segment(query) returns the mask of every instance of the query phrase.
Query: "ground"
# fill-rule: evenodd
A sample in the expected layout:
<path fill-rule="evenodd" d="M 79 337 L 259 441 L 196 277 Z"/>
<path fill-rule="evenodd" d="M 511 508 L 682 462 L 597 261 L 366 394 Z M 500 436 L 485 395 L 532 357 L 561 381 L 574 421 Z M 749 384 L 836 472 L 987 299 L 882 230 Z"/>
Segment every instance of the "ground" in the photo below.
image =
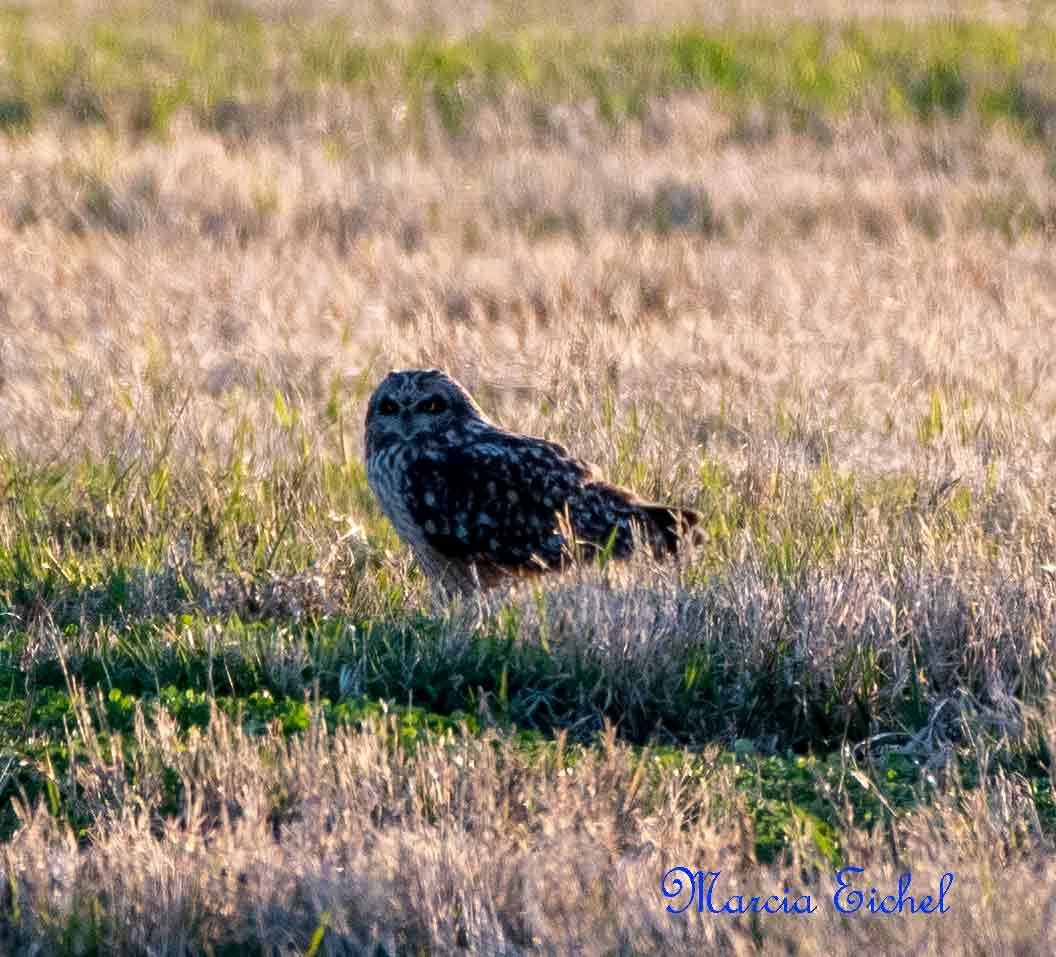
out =
<path fill-rule="evenodd" d="M 1056 25 L 1041 6 L 808 3 L 799 19 L 775 19 L 762 4 L 350 3 L 239 3 L 6 5 L 0 13 L 0 814 L 0 950 L 11 954 L 667 953 L 1050 952 L 1056 933 L 1053 674 L 1056 649 Z M 361 447 L 366 394 L 389 368 L 427 363 L 460 377 L 493 419 L 556 440 L 644 496 L 699 509 L 707 540 L 680 564 L 599 562 L 560 579 L 449 603 L 430 591 L 367 489 Z M 720 895 L 811 894 L 812 915 L 668 913 L 662 878 L 677 867 L 721 872 Z M 836 869 L 863 866 L 862 887 L 889 891 L 907 869 L 923 895 L 954 873 L 944 915 L 843 916 L 833 907 Z"/>

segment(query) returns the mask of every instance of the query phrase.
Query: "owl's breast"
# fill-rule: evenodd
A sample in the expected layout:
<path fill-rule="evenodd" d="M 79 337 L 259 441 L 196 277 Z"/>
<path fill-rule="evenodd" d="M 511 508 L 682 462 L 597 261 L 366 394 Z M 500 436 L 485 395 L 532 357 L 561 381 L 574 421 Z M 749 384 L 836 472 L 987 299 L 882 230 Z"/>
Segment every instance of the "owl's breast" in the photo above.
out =
<path fill-rule="evenodd" d="M 422 534 L 409 509 L 412 493 L 410 487 L 409 468 L 419 455 L 418 450 L 407 444 L 392 443 L 379 448 L 368 458 L 367 469 L 368 483 L 376 496 L 385 514 L 392 523 L 400 537 L 413 547 L 422 542 Z"/>

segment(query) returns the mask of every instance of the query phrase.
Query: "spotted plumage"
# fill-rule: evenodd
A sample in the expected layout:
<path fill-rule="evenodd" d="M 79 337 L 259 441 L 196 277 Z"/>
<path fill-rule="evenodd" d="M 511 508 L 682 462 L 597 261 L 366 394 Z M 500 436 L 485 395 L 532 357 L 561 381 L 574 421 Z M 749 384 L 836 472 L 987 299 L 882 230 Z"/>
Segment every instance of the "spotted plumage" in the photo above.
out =
<path fill-rule="evenodd" d="M 656 555 L 675 553 L 685 531 L 699 522 L 696 512 L 643 502 L 628 490 L 600 481 L 590 465 L 571 456 L 562 446 L 543 439 L 508 431 L 489 421 L 462 385 L 437 369 L 391 372 L 379 385 L 368 402 L 365 433 L 368 480 L 383 509 L 428 576 L 451 591 L 468 592 L 506 579 L 564 569 L 581 553 L 604 549 L 619 559 L 629 556 L 638 542 L 648 543 Z"/>

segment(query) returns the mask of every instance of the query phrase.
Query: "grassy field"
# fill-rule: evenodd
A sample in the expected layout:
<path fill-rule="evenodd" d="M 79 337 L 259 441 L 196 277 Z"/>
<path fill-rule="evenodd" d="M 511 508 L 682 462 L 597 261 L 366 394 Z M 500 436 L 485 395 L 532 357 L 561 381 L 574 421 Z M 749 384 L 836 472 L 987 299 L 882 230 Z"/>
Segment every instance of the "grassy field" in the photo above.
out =
<path fill-rule="evenodd" d="M 1047 5 L 848 5 L 815 1 L 797 19 L 773 20 L 763 4 L 352 3 L 339 20 L 328 3 L 10 4 L 0 11 L 0 913 L 0 952 L 14 954 L 242 954 L 1051 953 L 1056 941 L 1056 486 L 1056 28 Z M 360 450 L 366 395 L 389 367 L 438 364 L 462 379 L 495 419 L 563 442 L 619 483 L 702 511 L 707 543 L 685 564 L 592 567 L 542 585 L 449 604 L 430 591 L 369 494 Z M 678 866 L 722 871 L 721 894 L 812 894 L 811 916 L 668 914 L 660 878 Z M 892 888 L 906 869 L 923 893 L 956 874 L 944 915 L 842 916 L 831 906 L 836 868 L 862 866 L 864 887 Z"/>

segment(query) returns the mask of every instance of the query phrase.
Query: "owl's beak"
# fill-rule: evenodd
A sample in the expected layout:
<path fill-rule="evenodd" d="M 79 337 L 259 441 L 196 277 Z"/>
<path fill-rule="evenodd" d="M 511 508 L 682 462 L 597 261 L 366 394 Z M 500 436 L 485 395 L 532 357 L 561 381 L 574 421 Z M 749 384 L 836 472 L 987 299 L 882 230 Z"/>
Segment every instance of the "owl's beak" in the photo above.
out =
<path fill-rule="evenodd" d="M 405 409 L 400 413 L 399 422 L 400 432 L 404 438 L 410 438 L 412 433 L 412 414 L 411 410 Z"/>

